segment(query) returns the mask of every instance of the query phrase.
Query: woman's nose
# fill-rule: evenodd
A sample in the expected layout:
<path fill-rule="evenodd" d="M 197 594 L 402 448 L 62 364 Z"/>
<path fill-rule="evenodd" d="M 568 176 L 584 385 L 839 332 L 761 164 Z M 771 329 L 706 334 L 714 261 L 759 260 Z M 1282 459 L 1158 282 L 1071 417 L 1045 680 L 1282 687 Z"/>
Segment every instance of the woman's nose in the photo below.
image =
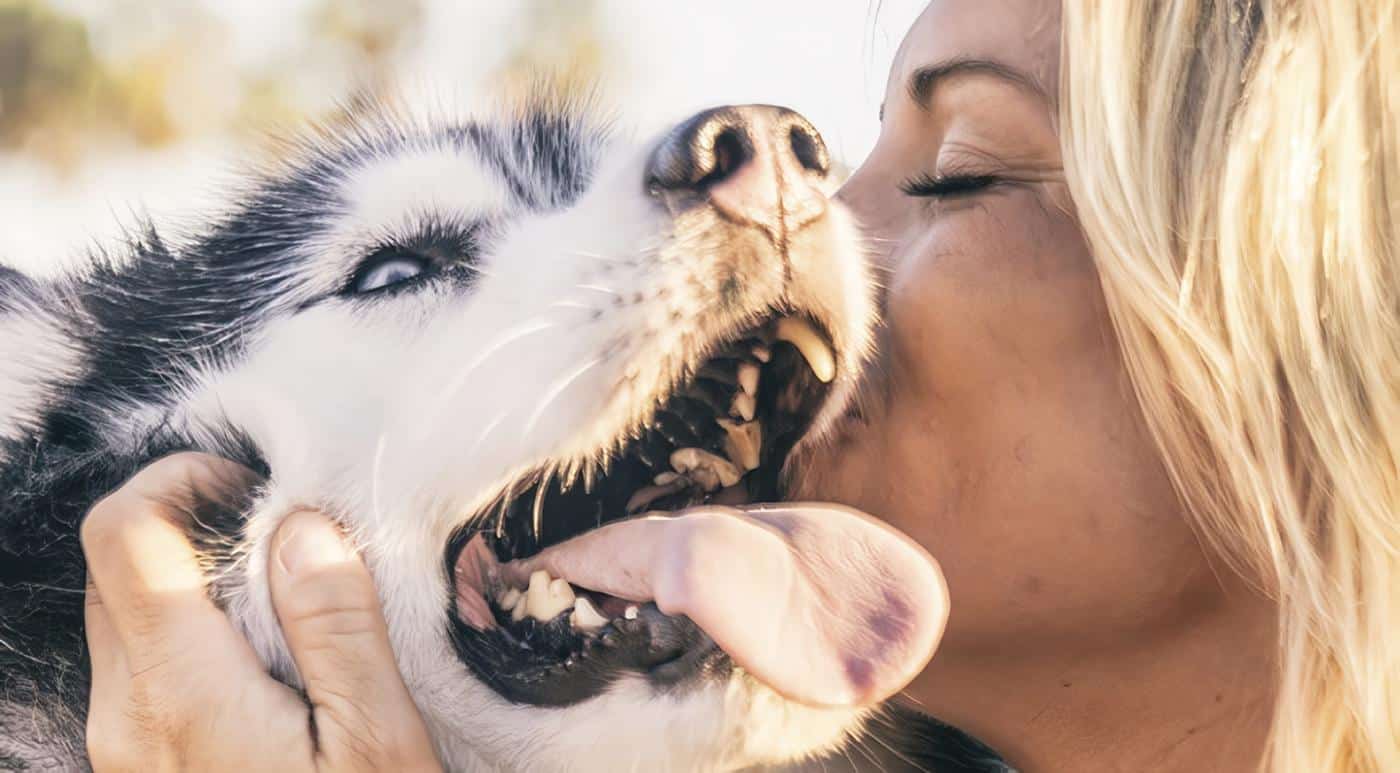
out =
<path fill-rule="evenodd" d="M 711 205 L 732 220 L 779 232 L 791 232 L 824 214 L 828 199 L 820 186 L 829 172 L 829 155 L 821 136 L 805 118 L 790 109 L 765 105 L 717 107 L 697 114 L 672 130 L 655 150 L 647 171 L 647 185 L 653 194 L 667 197 L 685 205 Z"/>

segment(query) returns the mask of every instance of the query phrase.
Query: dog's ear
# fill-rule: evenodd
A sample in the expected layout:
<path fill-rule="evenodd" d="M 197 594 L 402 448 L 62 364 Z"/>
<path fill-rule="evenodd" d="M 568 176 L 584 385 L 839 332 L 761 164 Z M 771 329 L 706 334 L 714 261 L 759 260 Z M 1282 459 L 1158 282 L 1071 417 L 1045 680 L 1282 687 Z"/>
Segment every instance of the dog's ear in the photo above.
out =
<path fill-rule="evenodd" d="M 37 426 L 50 402 L 56 386 L 73 376 L 78 368 L 80 352 L 61 304 L 62 295 L 56 286 L 31 277 L 16 269 L 0 264 L 0 372 L 0 440 L 22 438 Z"/>
<path fill-rule="evenodd" d="M 18 299 L 35 294 L 36 284 L 31 278 L 18 270 L 0 263 L 0 315 L 8 311 L 10 299 Z"/>

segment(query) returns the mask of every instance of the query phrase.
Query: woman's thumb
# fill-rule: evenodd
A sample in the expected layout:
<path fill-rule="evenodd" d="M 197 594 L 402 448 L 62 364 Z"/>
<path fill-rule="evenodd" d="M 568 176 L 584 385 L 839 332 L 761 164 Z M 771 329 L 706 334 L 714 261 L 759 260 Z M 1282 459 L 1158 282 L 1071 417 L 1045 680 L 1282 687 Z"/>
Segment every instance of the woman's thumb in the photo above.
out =
<path fill-rule="evenodd" d="M 312 708 L 322 770 L 436 769 L 426 731 L 397 668 L 372 578 L 363 562 L 328 518 L 310 510 L 287 516 L 274 539 L 268 573 L 274 606 Z"/>

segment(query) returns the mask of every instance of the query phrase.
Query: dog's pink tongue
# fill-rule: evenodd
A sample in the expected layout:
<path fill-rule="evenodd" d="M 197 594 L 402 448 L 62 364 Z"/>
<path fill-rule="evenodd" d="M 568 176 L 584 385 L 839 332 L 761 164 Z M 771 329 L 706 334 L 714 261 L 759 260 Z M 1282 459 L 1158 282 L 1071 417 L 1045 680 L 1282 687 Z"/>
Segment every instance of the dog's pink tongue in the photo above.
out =
<path fill-rule="evenodd" d="M 664 614 L 688 616 L 741 666 L 781 694 L 804 703 L 834 706 L 868 705 L 893 695 L 917 675 L 930 658 L 942 633 L 948 606 L 942 574 L 928 553 L 904 535 L 861 513 L 832 505 L 787 503 L 743 509 L 704 507 L 669 516 L 644 517 L 608 525 L 504 568 L 519 583 L 537 568 L 582 587 L 634 601 L 652 600 Z"/>

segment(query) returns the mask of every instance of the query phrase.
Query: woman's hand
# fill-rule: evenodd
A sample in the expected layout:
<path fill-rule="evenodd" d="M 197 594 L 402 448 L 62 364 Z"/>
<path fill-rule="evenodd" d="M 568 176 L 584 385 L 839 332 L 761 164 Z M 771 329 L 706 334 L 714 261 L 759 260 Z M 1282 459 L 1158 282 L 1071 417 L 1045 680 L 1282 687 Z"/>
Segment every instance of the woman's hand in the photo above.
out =
<path fill-rule="evenodd" d="M 275 537 L 268 571 L 274 605 L 306 690 L 306 697 L 269 677 L 249 645 L 208 598 L 197 556 L 186 536 L 194 501 L 224 499 L 257 480 L 251 471 L 216 457 L 186 452 L 153 463 L 93 508 L 81 528 L 88 568 L 86 627 L 92 663 L 92 688 L 86 744 L 96 771 L 249 770 L 310 771 L 441 770 L 425 727 L 397 669 L 370 574 L 330 521 L 312 511 L 289 515 Z"/>

